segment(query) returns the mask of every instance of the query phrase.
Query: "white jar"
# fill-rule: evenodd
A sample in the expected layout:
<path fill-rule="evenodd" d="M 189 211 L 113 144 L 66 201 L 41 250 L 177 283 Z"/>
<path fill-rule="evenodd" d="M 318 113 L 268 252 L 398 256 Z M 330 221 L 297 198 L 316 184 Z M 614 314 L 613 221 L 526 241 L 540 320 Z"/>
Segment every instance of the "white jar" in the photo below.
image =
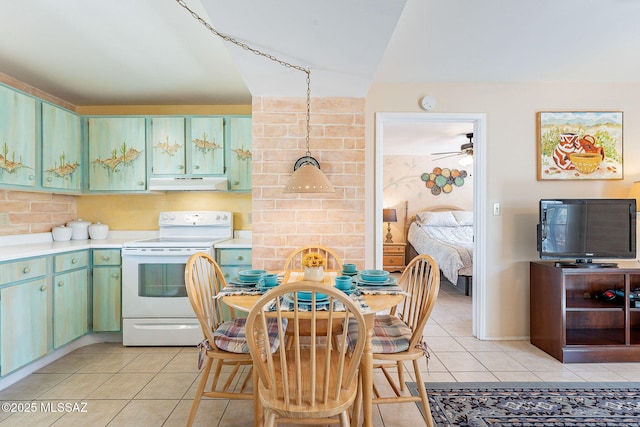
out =
<path fill-rule="evenodd" d="M 66 225 L 60 225 L 62 226 L 53 227 L 52 232 L 52 237 L 54 241 L 68 241 L 71 239 L 72 235 L 72 229 L 69 227 L 64 226 Z"/>
<path fill-rule="evenodd" d="M 87 221 L 83 221 L 81 218 L 77 220 L 68 222 L 67 226 L 71 228 L 72 232 L 71 240 L 87 240 L 89 237 L 88 232 L 88 228 L 91 223 Z"/>
<path fill-rule="evenodd" d="M 109 231 L 108 225 L 97 222 L 97 223 L 89 225 L 88 230 L 90 238 L 96 240 L 102 240 L 107 239 Z"/>

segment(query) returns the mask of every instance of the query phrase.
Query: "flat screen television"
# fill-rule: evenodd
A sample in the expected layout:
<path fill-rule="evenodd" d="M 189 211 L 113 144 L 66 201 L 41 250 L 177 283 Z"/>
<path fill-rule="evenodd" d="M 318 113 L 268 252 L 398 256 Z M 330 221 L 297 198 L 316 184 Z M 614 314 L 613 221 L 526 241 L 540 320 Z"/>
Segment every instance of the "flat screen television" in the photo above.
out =
<path fill-rule="evenodd" d="M 542 199 L 539 203 L 539 223 L 537 227 L 537 248 L 541 259 L 551 259 L 560 260 L 556 265 L 582 267 L 615 267 L 617 263 L 605 262 L 593 262 L 594 259 L 636 259 L 636 199 Z"/>

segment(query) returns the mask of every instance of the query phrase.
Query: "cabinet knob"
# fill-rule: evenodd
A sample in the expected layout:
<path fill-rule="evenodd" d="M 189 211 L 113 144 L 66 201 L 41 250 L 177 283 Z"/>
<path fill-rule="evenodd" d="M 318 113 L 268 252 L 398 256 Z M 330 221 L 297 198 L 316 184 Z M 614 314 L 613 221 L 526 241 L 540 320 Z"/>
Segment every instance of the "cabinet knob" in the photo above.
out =
<path fill-rule="evenodd" d="M 75 258 L 73 258 L 71 262 L 73 264 L 75 264 L 79 261 Z"/>
<path fill-rule="evenodd" d="M 138 184 L 140 186 L 144 186 L 146 185 L 145 182 L 141 181 L 139 181 Z"/>
<path fill-rule="evenodd" d="M 244 257 L 240 255 L 241 256 L 237 256 L 236 259 L 239 260 L 243 260 L 244 258 Z"/>
<path fill-rule="evenodd" d="M 176 168 L 179 170 L 183 170 L 185 169 L 184 165 L 180 165 Z"/>
<path fill-rule="evenodd" d="M 46 291 L 47 288 L 46 285 L 42 285 L 40 288 L 40 291 Z"/>
<path fill-rule="evenodd" d="M 109 256 L 103 255 L 101 258 L 102 261 L 107 261 L 111 258 Z"/>
<path fill-rule="evenodd" d="M 58 284 L 59 288 L 60 287 L 64 286 L 64 281 L 59 281 Z"/>
<path fill-rule="evenodd" d="M 194 165 L 193 169 L 195 170 L 199 170 L 200 168 L 200 166 L 198 165 Z"/>
<path fill-rule="evenodd" d="M 30 267 L 27 266 L 23 268 L 23 273 L 26 274 L 30 273 L 31 271 Z"/>
<path fill-rule="evenodd" d="M 112 278 L 117 279 L 121 276 L 120 275 L 116 273 L 115 272 L 112 276 Z"/>

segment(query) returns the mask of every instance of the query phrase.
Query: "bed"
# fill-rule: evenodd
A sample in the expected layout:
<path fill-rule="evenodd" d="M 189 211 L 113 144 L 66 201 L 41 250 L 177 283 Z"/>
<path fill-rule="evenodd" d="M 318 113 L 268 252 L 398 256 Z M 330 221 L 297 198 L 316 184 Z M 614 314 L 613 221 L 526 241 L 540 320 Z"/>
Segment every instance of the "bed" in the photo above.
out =
<path fill-rule="evenodd" d="M 448 281 L 458 287 L 459 278 L 465 289 L 465 295 L 470 295 L 473 264 L 473 212 L 449 207 L 445 208 L 437 208 L 427 211 L 418 212 L 410 223 L 407 235 L 409 255 L 410 259 L 419 254 L 430 254 L 438 263 L 442 274 Z"/>

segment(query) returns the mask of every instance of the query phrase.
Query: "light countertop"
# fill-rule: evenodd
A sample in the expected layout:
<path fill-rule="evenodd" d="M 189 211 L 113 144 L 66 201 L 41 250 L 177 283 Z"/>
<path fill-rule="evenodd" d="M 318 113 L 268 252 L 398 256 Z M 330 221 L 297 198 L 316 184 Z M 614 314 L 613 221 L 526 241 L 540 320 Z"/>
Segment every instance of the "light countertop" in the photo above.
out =
<path fill-rule="evenodd" d="M 16 259 L 48 255 L 78 250 L 102 248 L 110 248 L 121 249 L 125 243 L 134 240 L 158 237 L 158 231 L 115 231 L 111 230 L 106 240 L 85 240 L 53 241 L 51 233 L 40 233 L 0 236 L 0 262 Z M 215 245 L 216 248 L 251 248 L 252 243 L 251 236 L 251 231 L 234 231 L 234 238 L 222 242 Z"/>
<path fill-rule="evenodd" d="M 232 239 L 221 242 L 214 245 L 214 248 L 236 248 L 240 249 L 247 248 L 252 248 L 252 243 L 251 239 L 239 238 Z"/>
<path fill-rule="evenodd" d="M 107 239 L 101 240 L 85 240 L 53 241 L 51 233 L 37 233 L 17 235 L 0 236 L 0 261 L 8 261 L 14 259 L 42 256 L 53 254 L 78 250 L 101 248 L 112 248 L 121 249 L 124 243 L 134 240 L 157 237 L 158 231 L 110 231 Z"/>

